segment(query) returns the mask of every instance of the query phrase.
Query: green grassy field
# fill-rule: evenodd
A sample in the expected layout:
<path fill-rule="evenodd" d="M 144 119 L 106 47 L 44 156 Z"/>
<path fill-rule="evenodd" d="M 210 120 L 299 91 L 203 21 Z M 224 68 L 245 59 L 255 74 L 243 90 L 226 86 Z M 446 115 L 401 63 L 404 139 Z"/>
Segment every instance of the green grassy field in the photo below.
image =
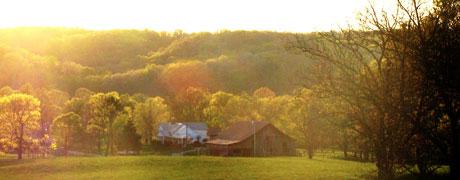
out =
<path fill-rule="evenodd" d="M 98 179 L 102 178 L 107 179 L 366 179 L 375 177 L 376 169 L 374 164 L 342 160 L 324 156 L 318 156 L 311 160 L 305 157 L 276 157 L 260 158 L 224 157 L 194 156 L 152 156 L 126 156 L 104 157 L 65 157 L 42 159 L 28 159 L 20 161 L 6 158 L 0 160 L 0 179 Z"/>

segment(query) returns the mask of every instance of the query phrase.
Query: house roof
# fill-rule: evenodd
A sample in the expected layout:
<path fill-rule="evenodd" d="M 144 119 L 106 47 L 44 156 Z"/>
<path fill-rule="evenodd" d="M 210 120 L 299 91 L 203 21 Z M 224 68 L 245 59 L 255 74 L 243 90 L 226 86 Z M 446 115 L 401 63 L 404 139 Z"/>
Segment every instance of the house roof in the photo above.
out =
<path fill-rule="evenodd" d="M 225 145 L 237 143 L 242 141 L 248 138 L 257 132 L 265 127 L 270 124 L 270 123 L 263 121 L 242 121 L 234 124 L 230 127 L 221 132 L 215 139 L 207 142 L 207 143 L 212 144 L 216 144 Z"/>
<path fill-rule="evenodd" d="M 171 130 L 176 130 L 182 126 L 185 125 L 189 128 L 193 130 L 207 130 L 207 125 L 206 123 L 194 122 L 180 122 L 174 123 L 169 122 L 165 123 L 160 123 L 159 126 L 161 128 Z"/>
<path fill-rule="evenodd" d="M 203 130 L 205 134 L 208 126 L 204 123 L 192 122 L 186 122 L 184 123 L 160 123 L 159 128 L 158 136 L 182 138 L 186 136 L 198 136 L 203 137 Z"/>
<path fill-rule="evenodd" d="M 183 122 L 181 123 L 185 125 L 189 128 L 193 130 L 199 130 L 206 131 L 208 128 L 206 123 L 194 122 Z"/>

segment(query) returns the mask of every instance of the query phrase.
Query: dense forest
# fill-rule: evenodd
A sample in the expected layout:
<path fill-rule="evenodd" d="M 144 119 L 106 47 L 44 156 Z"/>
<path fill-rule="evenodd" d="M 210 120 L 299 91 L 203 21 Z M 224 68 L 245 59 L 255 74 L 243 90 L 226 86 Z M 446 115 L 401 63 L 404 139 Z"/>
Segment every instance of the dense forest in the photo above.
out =
<path fill-rule="evenodd" d="M 0 30 L 2 79 L 0 79 L 0 86 L 9 86 L 13 88 L 18 88 L 22 85 L 28 83 L 37 88 L 44 87 L 56 88 L 71 94 L 78 88 L 86 88 L 96 92 L 103 92 L 114 91 L 131 94 L 140 93 L 152 96 L 157 95 L 164 96 L 175 93 L 189 86 L 204 88 L 212 92 L 219 90 L 235 93 L 251 92 L 260 87 L 267 87 L 281 94 L 290 93 L 295 87 L 299 87 L 302 83 L 299 78 L 299 72 L 303 72 L 306 62 L 304 56 L 287 52 L 285 45 L 285 40 L 290 34 L 269 32 L 241 31 L 224 31 L 216 33 L 194 33 L 190 34 L 177 31 L 172 33 L 136 30 L 93 31 L 76 29 L 50 28 L 16 28 Z"/>
<path fill-rule="evenodd" d="M 460 3 L 456 0 L 436 0 L 428 8 L 417 1 L 396 1 L 399 14 L 390 15 L 371 6 L 360 16 L 360 27 L 327 32 L 316 32 L 299 34 L 255 31 L 223 31 L 211 33 L 158 32 L 147 30 L 125 30 L 93 31 L 80 29 L 27 27 L 0 30 L 0 140 L 0 151 L 17 152 L 20 160 L 23 153 L 45 154 L 62 147 L 66 153 L 72 150 L 86 153 L 112 155 L 125 151 L 143 151 L 154 143 L 158 124 L 162 122 L 203 122 L 214 128 L 224 128 L 235 122 L 257 120 L 269 122 L 294 139 L 298 148 L 305 149 L 309 158 L 319 149 L 341 150 L 345 159 L 375 162 L 379 179 L 392 179 L 401 174 L 410 173 L 426 176 L 436 174 L 440 168 L 448 167 L 451 177 L 460 177 L 460 65 L 459 61 L 460 43 Z"/>

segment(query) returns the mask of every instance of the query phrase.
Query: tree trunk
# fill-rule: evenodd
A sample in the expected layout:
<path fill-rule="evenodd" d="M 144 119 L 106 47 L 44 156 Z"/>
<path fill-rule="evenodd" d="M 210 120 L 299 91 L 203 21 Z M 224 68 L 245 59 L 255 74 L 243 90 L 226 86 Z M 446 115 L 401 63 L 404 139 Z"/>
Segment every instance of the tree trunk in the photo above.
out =
<path fill-rule="evenodd" d="M 450 167 L 450 173 L 451 177 L 455 178 L 459 178 L 460 176 L 460 152 L 459 133 L 458 116 L 453 112 L 453 109 L 451 109 L 451 113 L 449 117 L 451 118 L 450 123 L 451 121 L 452 141 L 452 148 L 451 152 L 452 158 L 449 165 Z"/>
<path fill-rule="evenodd" d="M 426 163 L 422 160 L 417 160 L 417 167 L 419 171 L 421 177 L 426 177 L 428 174 L 428 167 Z"/>
<path fill-rule="evenodd" d="M 97 149 L 99 154 L 102 154 L 102 148 L 101 145 L 102 147 L 101 142 L 101 138 L 97 137 Z"/>
<path fill-rule="evenodd" d="M 20 130 L 19 134 L 20 133 L 18 141 L 18 152 L 17 150 L 18 159 L 20 160 L 22 159 L 23 149 L 23 142 L 24 128 L 24 124 L 21 123 L 19 131 Z"/>
<path fill-rule="evenodd" d="M 68 154 L 68 137 L 69 135 L 68 128 L 66 134 L 64 137 L 65 137 L 64 144 L 64 155 L 67 156 Z"/>
<path fill-rule="evenodd" d="M 344 158 L 346 159 L 348 156 L 348 136 L 346 132 L 346 130 L 344 131 L 343 142 L 343 148 Z"/>
<path fill-rule="evenodd" d="M 110 136 L 110 129 L 107 136 L 106 149 L 105 156 L 108 156 L 110 151 L 111 145 L 110 146 L 111 141 Z"/>
<path fill-rule="evenodd" d="M 363 152 L 363 160 L 365 161 L 369 161 L 369 153 L 370 149 L 369 151 L 369 146 L 368 142 L 365 142 Z"/>
<path fill-rule="evenodd" d="M 375 140 L 376 144 L 376 165 L 378 169 L 378 179 L 385 180 L 390 179 L 394 179 L 394 175 L 393 168 L 390 161 L 389 142 L 386 138 L 386 134 L 384 118 L 380 118 L 379 121 L 379 127 L 377 135 L 377 139 Z"/>
<path fill-rule="evenodd" d="M 376 155 L 378 172 L 378 179 L 385 180 L 394 178 L 394 174 L 392 168 L 390 167 L 390 163 L 388 157 L 388 153 L 385 149 L 385 147 L 379 147 L 378 146 Z"/>
<path fill-rule="evenodd" d="M 306 147 L 308 148 L 306 148 L 309 159 L 312 159 L 313 157 L 314 151 L 312 147 L 311 146 L 310 144 L 309 146 Z"/>

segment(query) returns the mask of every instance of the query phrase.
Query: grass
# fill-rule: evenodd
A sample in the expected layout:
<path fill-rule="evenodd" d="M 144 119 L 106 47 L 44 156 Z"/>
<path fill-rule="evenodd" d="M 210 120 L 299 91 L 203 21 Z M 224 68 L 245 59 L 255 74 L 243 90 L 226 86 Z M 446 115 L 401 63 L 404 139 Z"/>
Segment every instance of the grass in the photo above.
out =
<path fill-rule="evenodd" d="M 125 156 L 103 157 L 62 157 L 43 159 L 28 159 L 20 161 L 6 158 L 0 160 L 0 179 L 366 179 L 375 177 L 376 169 L 374 164 L 342 160 L 333 158 L 326 156 L 318 156 L 311 160 L 304 157 L 278 157 L 256 158 L 232 157 L 188 156 L 162 156 L 150 155 L 148 156 Z"/>

